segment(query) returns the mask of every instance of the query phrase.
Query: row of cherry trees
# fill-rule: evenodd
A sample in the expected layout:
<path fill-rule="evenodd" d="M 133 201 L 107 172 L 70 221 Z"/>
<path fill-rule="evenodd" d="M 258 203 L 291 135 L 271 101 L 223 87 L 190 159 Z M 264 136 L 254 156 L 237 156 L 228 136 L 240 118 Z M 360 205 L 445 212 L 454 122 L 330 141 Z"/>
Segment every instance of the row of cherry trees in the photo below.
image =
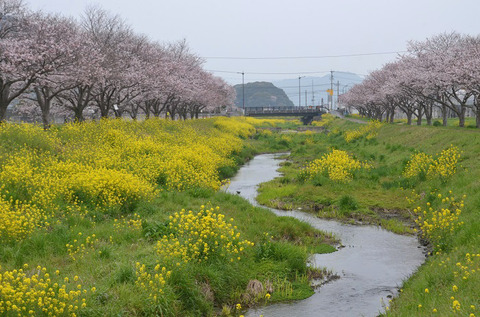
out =
<path fill-rule="evenodd" d="M 22 0 L 0 0 L 0 122 L 5 120 L 7 108 L 15 100 L 21 100 L 24 112 L 39 110 L 45 128 L 49 128 L 51 113 L 73 114 L 76 121 L 83 121 L 86 110 L 97 113 L 102 117 L 130 115 L 134 119 L 141 114 L 147 117 L 164 115 L 173 118 L 195 118 L 202 110 L 210 110 L 214 107 L 232 105 L 235 95 L 233 88 L 221 79 L 202 69 L 203 61 L 190 51 L 185 41 L 168 44 L 160 44 L 134 32 L 122 19 L 96 7 L 87 8 L 80 22 L 60 16 L 31 11 L 23 5 Z"/>
<path fill-rule="evenodd" d="M 424 117 L 430 126 L 436 109 L 443 116 L 443 124 L 447 125 L 447 115 L 451 113 L 458 117 L 460 127 L 465 126 L 465 115 L 468 109 L 476 115 L 476 126 L 480 129 L 480 36 L 463 35 L 454 32 L 437 35 L 424 41 L 409 42 L 408 52 L 400 57 L 394 62 L 385 65 L 379 70 L 371 72 L 362 83 L 354 86 L 340 98 L 343 105 L 353 107 L 363 115 L 373 118 L 393 121 L 394 114 L 399 111 L 405 113 L 409 125 L 416 117 L 418 125 Z"/>

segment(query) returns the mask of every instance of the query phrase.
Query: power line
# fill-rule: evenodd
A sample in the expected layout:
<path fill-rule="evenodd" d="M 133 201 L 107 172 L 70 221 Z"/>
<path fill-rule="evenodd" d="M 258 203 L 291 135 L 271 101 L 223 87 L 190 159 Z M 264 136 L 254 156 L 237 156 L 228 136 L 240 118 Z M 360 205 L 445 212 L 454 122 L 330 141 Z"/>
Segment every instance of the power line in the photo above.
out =
<path fill-rule="evenodd" d="M 298 89 L 298 85 L 294 86 L 281 86 L 265 87 L 261 87 L 262 90 L 271 89 L 279 89 L 277 88 L 284 89 Z M 331 84 L 329 83 L 326 83 L 322 84 L 314 84 L 313 87 L 328 86 Z M 248 82 L 247 85 L 246 83 L 247 87 L 248 87 Z M 240 85 L 242 84 L 237 84 Z"/>
<path fill-rule="evenodd" d="M 241 72 L 233 71 L 216 70 L 215 70 L 207 70 L 205 71 L 212 72 L 224 73 L 237 74 L 241 74 Z"/>
<path fill-rule="evenodd" d="M 335 78 L 337 78 L 349 81 L 355 81 L 359 82 L 363 81 L 363 79 L 344 77 L 346 76 L 340 76 L 336 75 Z M 359 75 L 358 73 L 357 75 Z"/>
<path fill-rule="evenodd" d="M 293 75 L 312 74 L 319 74 L 328 73 L 331 71 L 309 71 L 303 72 L 299 71 L 301 72 L 245 72 L 245 74 L 258 75 Z M 205 71 L 217 73 L 240 74 L 243 73 L 238 71 L 220 70 L 207 70 Z M 335 77 L 351 80 L 360 80 L 358 79 L 350 78 L 343 76 L 339 75 L 335 75 Z M 352 73 L 361 76 L 366 76 L 368 75 Z M 334 71 L 336 73 L 341 72 L 343 71 Z"/>
<path fill-rule="evenodd" d="M 389 52 L 383 52 L 361 53 L 351 54 L 333 55 L 311 56 L 294 56 L 286 57 L 288 56 L 272 57 L 236 57 L 220 56 L 202 57 L 208 59 L 214 59 L 237 60 L 270 60 L 293 59 L 317 59 L 330 58 L 353 57 L 367 56 L 378 55 L 384 55 L 405 53 L 409 51 L 391 51 Z"/>
<path fill-rule="evenodd" d="M 289 75 L 308 74 L 315 74 L 326 73 L 330 71 L 308 71 L 306 72 L 245 72 L 245 74 L 260 75 Z M 207 71 L 211 72 L 222 73 L 239 74 L 241 73 L 236 71 L 216 70 L 208 70 Z"/>
<path fill-rule="evenodd" d="M 306 72 L 275 72 L 267 73 L 269 72 L 264 73 L 260 73 L 254 72 L 248 74 L 261 75 L 278 75 L 276 74 L 283 75 L 304 74 L 315 74 L 326 73 L 329 71 L 308 71 Z"/>

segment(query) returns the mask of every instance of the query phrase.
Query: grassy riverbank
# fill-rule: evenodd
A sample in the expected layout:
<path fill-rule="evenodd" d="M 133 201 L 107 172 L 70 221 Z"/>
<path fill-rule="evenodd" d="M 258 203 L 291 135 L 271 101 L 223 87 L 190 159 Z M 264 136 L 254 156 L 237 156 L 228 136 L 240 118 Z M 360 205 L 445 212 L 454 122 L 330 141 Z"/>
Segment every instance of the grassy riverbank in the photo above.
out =
<path fill-rule="evenodd" d="M 410 126 L 386 124 L 368 129 L 366 125 L 330 118 L 324 122 L 329 133 L 314 133 L 310 132 L 281 134 L 262 133 L 257 139 L 264 151 L 291 151 L 288 160 L 281 169 L 284 176 L 261 186 L 258 200 L 263 204 L 283 209 L 300 208 L 322 217 L 333 218 L 348 222 L 378 224 L 394 232 L 411 234 L 417 231 L 423 240 L 430 243 L 432 255 L 413 277 L 406 282 L 399 297 L 391 303 L 385 303 L 388 316 L 450 316 L 478 316 L 480 280 L 480 168 L 477 161 L 480 156 L 480 133 L 474 130 L 449 127 Z"/>
<path fill-rule="evenodd" d="M 307 268 L 306 263 L 311 250 L 332 251 L 331 238 L 294 219 L 277 217 L 267 210 L 254 207 L 240 197 L 219 191 L 223 178 L 233 175 L 240 165 L 256 152 L 246 140 L 256 132 L 251 120 L 227 118 L 181 122 L 150 120 L 143 122 L 127 122 L 116 120 L 59 126 L 45 132 L 41 128 L 30 125 L 0 125 L 0 316 L 33 315 L 46 317 L 50 313 L 57 316 L 182 316 L 240 315 L 242 308 L 253 304 L 309 297 L 313 292 L 309 285 L 309 278 L 320 273 Z M 263 121 L 267 125 L 286 124 L 282 121 Z"/>

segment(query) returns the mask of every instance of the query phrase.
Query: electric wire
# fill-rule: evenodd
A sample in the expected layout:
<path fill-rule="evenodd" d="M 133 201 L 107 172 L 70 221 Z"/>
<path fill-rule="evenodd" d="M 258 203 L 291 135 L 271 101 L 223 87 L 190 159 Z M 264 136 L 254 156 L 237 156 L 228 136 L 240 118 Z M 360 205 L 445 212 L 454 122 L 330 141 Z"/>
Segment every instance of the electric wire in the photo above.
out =
<path fill-rule="evenodd" d="M 383 55 L 396 54 L 405 53 L 408 51 L 392 51 L 388 52 L 377 52 L 365 53 L 345 54 L 333 55 L 311 56 L 289 56 L 267 57 L 249 57 L 227 56 L 216 56 L 202 57 L 205 59 L 213 59 L 236 60 L 270 60 L 293 59 L 317 59 L 330 58 L 353 57 L 368 56 L 379 55 Z"/>

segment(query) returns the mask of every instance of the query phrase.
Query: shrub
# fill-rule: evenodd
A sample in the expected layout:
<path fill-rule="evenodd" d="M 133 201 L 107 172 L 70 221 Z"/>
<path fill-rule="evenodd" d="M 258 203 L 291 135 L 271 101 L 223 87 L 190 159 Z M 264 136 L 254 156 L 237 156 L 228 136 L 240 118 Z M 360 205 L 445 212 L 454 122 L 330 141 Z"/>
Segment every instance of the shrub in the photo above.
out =
<path fill-rule="evenodd" d="M 241 260 L 240 256 L 246 247 L 253 246 L 253 243 L 247 240 L 240 240 L 240 234 L 232 223 L 234 219 L 226 220 L 224 215 L 216 212 L 220 208 L 205 209 L 203 205 L 199 212 L 187 211 L 183 210 L 174 214 L 174 216 L 170 216 L 169 228 L 174 232 L 169 235 L 165 235 L 157 242 L 156 249 L 158 255 L 166 262 L 171 262 L 177 259 L 185 263 L 194 262 L 192 263 L 208 262 L 215 259 L 223 259 L 231 262 Z"/>
<path fill-rule="evenodd" d="M 338 204 L 338 205 L 341 211 L 353 211 L 357 209 L 358 209 L 358 204 L 354 197 L 353 197 L 349 195 L 344 195 L 339 199 Z"/>
<path fill-rule="evenodd" d="M 363 163 L 352 158 L 347 152 L 333 149 L 330 153 L 324 154 L 321 158 L 309 163 L 305 169 L 300 173 L 304 175 L 299 178 L 315 179 L 319 175 L 327 176 L 331 180 L 339 182 L 349 182 L 353 177 L 353 172 L 362 169 L 369 169 L 371 168 L 369 164 L 363 161 Z M 321 184 L 321 180 L 319 180 L 319 184 Z"/>
<path fill-rule="evenodd" d="M 421 180 L 431 179 L 437 177 L 438 177 L 444 181 L 446 180 L 456 173 L 458 162 L 460 155 L 458 147 L 450 146 L 449 148 L 442 150 L 442 152 L 436 155 L 435 159 L 431 156 L 421 152 L 413 154 L 407 163 L 403 175 L 407 178 L 417 177 Z"/>
<path fill-rule="evenodd" d="M 435 248 L 442 250 L 447 248 L 452 236 L 457 229 L 464 224 L 459 218 L 464 207 L 464 200 L 466 197 L 464 194 L 461 200 L 457 200 L 452 193 L 452 191 L 449 191 L 450 196 L 443 197 L 440 193 L 437 198 L 442 200 L 439 208 L 434 208 L 430 202 L 427 201 L 426 208 L 418 207 L 413 210 L 417 217 L 415 221 L 419 227 L 423 237 L 431 242 Z"/>

